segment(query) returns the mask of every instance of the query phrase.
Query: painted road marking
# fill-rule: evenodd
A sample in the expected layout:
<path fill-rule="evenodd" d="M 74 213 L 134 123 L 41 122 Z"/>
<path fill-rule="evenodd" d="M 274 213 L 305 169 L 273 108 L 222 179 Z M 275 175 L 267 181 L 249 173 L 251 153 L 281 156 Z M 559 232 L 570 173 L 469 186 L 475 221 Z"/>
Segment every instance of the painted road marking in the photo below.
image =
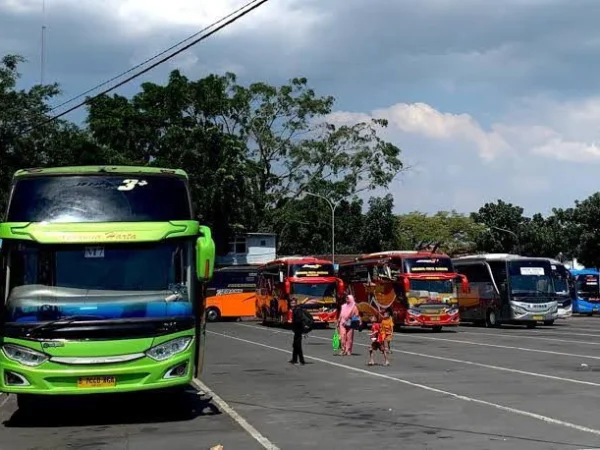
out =
<path fill-rule="evenodd" d="M 419 353 L 403 350 L 396 349 L 393 349 L 394 355 L 399 353 L 414 356 L 438 360 L 461 364 L 479 367 L 494 370 L 530 376 L 558 381 L 595 387 L 600 387 L 600 383 L 596 383 L 587 381 L 562 377 L 527 371 L 492 365 L 470 361 Z M 316 339 L 328 341 L 332 339 L 313 335 L 308 339 Z M 267 329 L 241 324 L 236 324 L 239 326 L 244 326 L 256 329 L 270 331 Z M 370 347 L 369 345 L 359 343 L 355 341 L 355 344 L 363 347 Z M 293 334 L 290 332 L 286 332 L 278 331 L 278 333 Z"/>
<path fill-rule="evenodd" d="M 558 342 L 569 343 L 573 343 L 587 345 L 593 345 L 597 346 L 600 345 L 600 342 L 592 342 L 586 341 L 565 339 L 548 337 L 530 336 L 519 334 L 520 335 L 512 334 L 489 333 L 479 332 L 469 332 L 459 331 L 460 334 L 478 335 L 489 336 L 493 336 L 503 338 L 510 338 L 529 339 L 549 341 Z"/>
<path fill-rule="evenodd" d="M 561 356 L 565 356 L 578 358 L 600 360 L 600 356 L 596 356 L 576 354 L 561 352 L 547 350 L 535 349 L 521 347 L 507 346 L 495 344 L 468 341 L 455 339 L 443 338 L 438 338 L 423 336 L 413 336 L 409 334 L 404 334 L 401 336 L 418 339 L 430 340 L 463 344 L 506 349 L 537 353 L 549 354 Z"/>
<path fill-rule="evenodd" d="M 514 414 L 531 418 L 547 423 L 556 425 L 595 435 L 600 436 L 600 430 L 591 428 L 573 423 L 564 421 L 535 413 L 506 406 L 471 397 L 466 396 L 439 389 L 422 384 L 413 382 L 389 375 L 374 372 L 312 356 L 305 356 L 305 358 L 340 368 L 375 377 L 385 379 L 446 396 L 472 403 L 483 405 Z M 245 339 L 211 331 L 206 331 L 208 333 L 273 350 L 284 353 L 291 354 L 291 351 Z"/>
<path fill-rule="evenodd" d="M 10 395 L 2 393 L 1 395 L 5 395 L 5 397 L 0 404 L 0 409 L 3 408 L 10 398 Z"/>
<path fill-rule="evenodd" d="M 280 450 L 277 446 L 270 441 L 251 425 L 228 404 L 219 396 L 201 381 L 195 378 L 191 382 L 204 393 L 209 395 L 216 404 L 250 435 L 266 449 L 269 450 Z"/>

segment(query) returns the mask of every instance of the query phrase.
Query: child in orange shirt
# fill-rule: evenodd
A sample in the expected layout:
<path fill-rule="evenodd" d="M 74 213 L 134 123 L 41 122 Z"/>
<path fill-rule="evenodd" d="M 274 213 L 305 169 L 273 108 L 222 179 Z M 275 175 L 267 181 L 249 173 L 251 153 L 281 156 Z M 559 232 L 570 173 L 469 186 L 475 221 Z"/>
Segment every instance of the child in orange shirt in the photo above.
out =
<path fill-rule="evenodd" d="M 378 350 L 382 352 L 384 359 L 385 366 L 389 366 L 389 359 L 388 361 L 386 346 L 384 341 L 385 335 L 382 329 L 381 324 L 377 322 L 374 316 L 371 319 L 371 333 L 370 331 L 371 346 L 369 350 L 369 358 L 368 365 L 370 366 L 374 365 L 373 351 L 377 351 Z"/>
<path fill-rule="evenodd" d="M 386 309 L 383 314 L 383 319 L 381 325 L 382 331 L 384 335 L 384 343 L 387 347 L 387 351 L 390 355 L 392 353 L 391 346 L 392 336 L 393 338 L 394 324 L 392 316 L 391 318 L 390 310 Z"/>

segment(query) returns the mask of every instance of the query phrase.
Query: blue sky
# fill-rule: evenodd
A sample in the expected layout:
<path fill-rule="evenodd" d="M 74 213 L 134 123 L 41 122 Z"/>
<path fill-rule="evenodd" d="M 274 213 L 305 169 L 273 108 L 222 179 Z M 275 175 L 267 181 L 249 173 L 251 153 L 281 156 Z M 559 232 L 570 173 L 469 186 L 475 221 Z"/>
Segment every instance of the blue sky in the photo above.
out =
<path fill-rule="evenodd" d="M 552 207 L 567 207 L 597 191 L 600 162 L 600 33 L 597 28 L 600 0 L 506 0 L 500 3 L 485 0 L 272 0 L 256 12 L 118 92 L 131 95 L 142 81 L 163 82 L 171 69 L 178 68 L 191 77 L 201 77 L 211 73 L 236 72 L 241 82 L 264 81 L 278 85 L 295 76 L 305 76 L 318 92 L 336 97 L 336 111 L 330 119 L 339 123 L 385 116 L 391 123 L 382 134 L 402 148 L 405 162 L 412 167 L 391 184 L 397 212 L 450 210 L 473 211 L 486 202 L 501 198 L 524 207 L 527 214 L 549 213 Z M 176 42 L 246 2 L 238 0 L 47 0 L 48 44 L 46 82 L 59 82 L 66 98 L 82 92 Z M 41 0 L 0 0 L 0 54 L 19 53 L 30 61 L 22 67 L 24 87 L 40 81 Z M 81 120 L 81 113 L 69 117 Z"/>

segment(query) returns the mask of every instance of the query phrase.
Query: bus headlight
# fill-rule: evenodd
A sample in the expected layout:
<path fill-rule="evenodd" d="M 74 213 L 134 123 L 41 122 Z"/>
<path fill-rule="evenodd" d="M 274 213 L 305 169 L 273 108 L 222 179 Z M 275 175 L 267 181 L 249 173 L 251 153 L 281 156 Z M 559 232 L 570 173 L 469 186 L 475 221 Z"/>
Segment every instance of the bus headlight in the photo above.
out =
<path fill-rule="evenodd" d="M 527 314 L 528 312 L 527 310 L 520 306 L 516 305 L 513 305 L 511 306 L 513 310 L 516 314 Z"/>
<path fill-rule="evenodd" d="M 7 358 L 26 366 L 33 367 L 38 366 L 47 361 L 49 357 L 43 353 L 34 350 L 29 348 L 11 344 L 4 344 L 2 347 L 3 352 Z"/>
<path fill-rule="evenodd" d="M 446 311 L 446 314 L 450 315 L 454 315 L 458 313 L 459 313 L 459 309 L 454 307 L 450 308 Z"/>
<path fill-rule="evenodd" d="M 192 341 L 192 337 L 188 336 L 185 337 L 177 338 L 158 345 L 149 349 L 145 354 L 156 361 L 163 361 L 169 358 L 186 350 L 189 346 Z"/>
<path fill-rule="evenodd" d="M 420 316 L 421 314 L 421 312 L 415 309 L 411 308 L 409 308 L 408 311 L 409 314 L 415 316 Z"/>

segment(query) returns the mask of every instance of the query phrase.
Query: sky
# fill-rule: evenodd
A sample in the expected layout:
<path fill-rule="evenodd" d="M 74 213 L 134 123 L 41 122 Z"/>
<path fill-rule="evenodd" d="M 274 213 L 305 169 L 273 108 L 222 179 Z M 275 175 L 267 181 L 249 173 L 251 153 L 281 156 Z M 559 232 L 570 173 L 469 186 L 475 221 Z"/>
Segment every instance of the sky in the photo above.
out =
<path fill-rule="evenodd" d="M 133 96 L 142 81 L 163 82 L 175 67 L 191 78 L 230 71 L 243 83 L 262 81 L 280 86 L 292 77 L 304 76 L 319 94 L 335 96 L 336 104 L 329 120 L 335 123 L 351 123 L 375 117 L 388 119 L 389 125 L 380 135 L 400 147 L 407 169 L 390 184 L 397 212 L 455 210 L 466 213 L 499 199 L 524 207 L 526 215 L 550 213 L 553 207 L 569 207 L 599 190 L 600 159 L 600 34 L 597 23 L 600 16 L 600 0 L 504 0 L 500 3 L 487 0 L 270 0 L 267 4 L 212 37 L 116 92 Z M 46 0 L 47 49 L 44 81 L 60 83 L 65 100 L 79 94 L 168 47 L 244 4 L 246 0 Z M 21 88 L 40 82 L 42 0 L 0 0 L 0 54 L 15 53 L 25 57 Z M 85 111 L 78 111 L 67 118 L 81 120 Z M 383 195 L 381 190 L 370 194 Z"/>

